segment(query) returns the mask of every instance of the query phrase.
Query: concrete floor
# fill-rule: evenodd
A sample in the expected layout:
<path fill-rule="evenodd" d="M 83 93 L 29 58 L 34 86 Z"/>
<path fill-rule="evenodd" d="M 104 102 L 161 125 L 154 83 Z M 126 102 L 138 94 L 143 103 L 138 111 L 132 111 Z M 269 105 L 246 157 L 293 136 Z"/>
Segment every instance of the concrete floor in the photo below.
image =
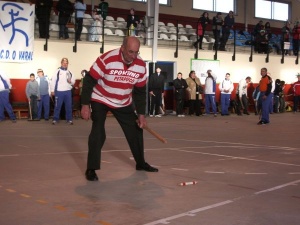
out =
<path fill-rule="evenodd" d="M 213 116 L 179 118 L 169 115 L 159 118 L 148 118 L 149 126 L 168 140 L 168 144 L 162 144 L 145 130 L 145 151 L 147 161 L 161 170 L 157 173 L 148 173 L 141 171 L 135 171 L 135 164 L 121 129 L 113 117 L 107 117 L 107 140 L 102 152 L 102 170 L 97 172 L 99 179 L 98 183 L 85 181 L 84 173 L 86 168 L 87 140 L 91 125 L 91 121 L 75 120 L 72 127 L 62 121 L 56 126 L 51 125 L 50 121 L 29 122 L 21 119 L 15 125 L 9 121 L 0 122 L 0 171 L 0 225 L 157 225 L 161 224 L 180 225 L 300 225 L 300 153 L 299 140 L 300 114 L 286 113 L 271 115 L 271 124 L 263 126 L 256 125 L 259 117 L 252 115 L 239 117 L 235 115 L 214 118 Z M 180 186 L 180 182 L 191 182 L 198 181 L 195 185 Z"/>

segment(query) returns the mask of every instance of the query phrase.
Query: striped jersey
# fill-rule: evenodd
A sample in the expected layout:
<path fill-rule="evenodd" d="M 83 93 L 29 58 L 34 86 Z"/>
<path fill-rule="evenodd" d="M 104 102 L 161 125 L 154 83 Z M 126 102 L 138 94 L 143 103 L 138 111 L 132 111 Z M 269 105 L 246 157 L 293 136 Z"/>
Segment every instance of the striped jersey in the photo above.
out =
<path fill-rule="evenodd" d="M 97 82 L 93 89 L 91 100 L 102 103 L 112 108 L 118 108 L 127 106 L 132 103 L 132 91 L 134 87 L 141 87 L 145 86 L 147 81 L 146 70 L 145 62 L 138 56 L 128 67 L 123 61 L 122 56 L 120 48 L 113 50 L 108 52 L 98 57 L 90 69 L 90 74 Z"/>

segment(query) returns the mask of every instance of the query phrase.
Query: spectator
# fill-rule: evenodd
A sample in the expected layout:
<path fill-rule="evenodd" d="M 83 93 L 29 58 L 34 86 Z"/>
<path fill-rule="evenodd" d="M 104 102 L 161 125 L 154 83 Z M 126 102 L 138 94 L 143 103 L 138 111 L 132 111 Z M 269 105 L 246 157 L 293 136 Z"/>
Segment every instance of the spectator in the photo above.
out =
<path fill-rule="evenodd" d="M 192 116 L 195 114 L 196 116 L 200 116 L 202 114 L 201 111 L 201 103 L 202 99 L 203 89 L 201 85 L 200 79 L 196 76 L 196 74 L 194 70 L 192 70 L 191 72 L 190 70 L 189 76 L 186 80 L 186 81 L 188 88 L 187 88 L 189 95 L 189 115 Z"/>
<path fill-rule="evenodd" d="M 105 3 L 105 0 L 101 0 L 101 3 L 99 5 L 100 15 L 102 16 L 103 20 L 106 20 L 107 14 L 108 16 L 108 11 L 109 5 L 106 1 Z"/>
<path fill-rule="evenodd" d="M 251 81 L 251 76 L 250 78 L 249 76 L 244 79 L 240 80 L 236 91 L 237 109 L 237 115 L 242 115 L 241 110 L 243 110 L 243 113 L 249 115 L 250 115 L 248 111 L 248 102 L 247 91 L 248 85 Z"/>
<path fill-rule="evenodd" d="M 257 35 L 255 40 L 256 46 L 255 51 L 257 51 L 259 53 L 263 53 L 267 54 L 267 53 L 269 49 L 268 41 L 267 37 L 267 33 L 266 35 L 265 30 L 261 30 L 259 34 Z"/>
<path fill-rule="evenodd" d="M 69 38 L 68 29 L 66 25 L 70 21 L 72 13 L 73 13 L 73 7 L 72 3 L 68 0 L 59 0 L 56 6 L 57 11 L 58 9 L 59 15 L 59 21 L 58 19 L 59 27 L 59 39 L 67 39 Z"/>
<path fill-rule="evenodd" d="M 35 3 L 35 13 L 38 20 L 39 28 L 39 38 L 49 38 L 49 33 L 50 15 L 52 9 L 53 1 L 54 0 L 36 0 Z"/>
<path fill-rule="evenodd" d="M 264 29 L 264 25 L 262 20 L 260 20 L 256 25 L 254 28 L 253 33 L 252 33 L 255 38 L 256 38 L 257 35 L 259 35 L 260 31 Z"/>
<path fill-rule="evenodd" d="M 100 35 L 102 34 L 103 24 L 103 20 L 101 15 L 99 14 L 97 9 L 94 9 L 93 12 L 92 16 L 93 20 L 92 24 L 90 28 L 89 34 L 89 41 L 100 42 Z"/>
<path fill-rule="evenodd" d="M 233 27 L 235 22 L 233 11 L 229 11 L 229 14 L 225 17 L 224 22 L 222 28 L 222 36 L 220 45 L 219 50 L 222 51 L 226 51 L 225 47 L 228 40 L 230 34 L 230 30 L 234 28 Z"/>
<path fill-rule="evenodd" d="M 86 8 L 86 4 L 82 1 L 84 0 L 76 0 L 74 6 L 76 15 L 75 18 L 77 28 L 76 31 L 75 38 L 77 41 L 81 41 L 80 37 L 81 37 L 82 30 L 83 26 L 83 21 L 84 15 Z"/>
<path fill-rule="evenodd" d="M 101 155 L 101 150 L 106 138 L 105 131 L 105 123 L 107 112 L 111 111 L 119 123 L 122 128 L 136 163 L 136 170 L 140 171 L 143 170 L 147 172 L 158 172 L 158 169 L 151 166 L 145 161 L 143 139 L 143 128 L 147 126 L 147 122 L 145 118 L 146 102 L 146 84 L 147 80 L 146 71 L 147 71 L 145 63 L 138 55 L 140 46 L 139 40 L 135 37 L 126 37 L 123 41 L 121 48 L 115 49 L 103 54 L 97 58 L 95 62 L 90 69 L 90 72 L 85 76 L 82 90 L 82 105 L 81 116 L 86 120 L 92 118 L 93 122 L 92 129 L 89 136 L 87 169 L 85 175 L 87 180 L 92 181 L 97 181 L 98 177 L 95 171 L 100 169 Z M 115 79 L 111 79 L 111 73 L 113 70 L 121 73 L 114 75 Z M 135 106 L 136 114 L 134 110 L 133 101 Z"/>
<path fill-rule="evenodd" d="M 217 116 L 216 101 L 215 101 L 216 83 L 216 79 L 217 79 L 216 75 L 212 74 L 212 70 L 208 70 L 207 73 L 208 75 L 205 81 L 205 87 L 204 91 L 205 97 L 205 114 L 202 115 L 209 115 L 210 113 L 210 108 L 212 108 L 213 113 L 215 117 Z"/>
<path fill-rule="evenodd" d="M 5 120 L 4 109 L 6 110 L 12 122 L 14 123 L 16 122 L 16 118 L 11 105 L 9 101 L 9 93 L 12 86 L 8 77 L 4 75 L 4 73 L 0 71 L 0 122 Z"/>
<path fill-rule="evenodd" d="M 39 87 L 40 96 L 40 100 L 38 103 L 38 119 L 41 119 L 42 113 L 43 110 L 44 112 L 44 118 L 47 122 L 49 120 L 50 106 L 50 94 L 51 96 L 50 87 L 50 83 L 48 77 L 44 75 L 44 73 L 42 69 L 38 69 L 37 72 L 38 78 L 36 79 L 38 83 Z"/>
<path fill-rule="evenodd" d="M 185 117 L 183 110 L 184 108 L 185 95 L 186 89 L 188 86 L 186 80 L 182 79 L 182 74 L 180 71 L 177 75 L 177 77 L 173 82 L 174 89 L 175 93 L 176 109 L 176 115 L 179 117 Z"/>
<path fill-rule="evenodd" d="M 280 82 L 281 90 L 282 90 L 279 94 L 279 112 L 281 113 L 285 112 L 285 96 L 284 92 L 285 86 L 285 81 L 280 80 L 282 81 Z"/>
<path fill-rule="evenodd" d="M 221 11 L 220 13 L 219 11 L 215 17 L 213 17 L 212 28 L 215 41 L 214 44 L 213 49 L 216 50 L 218 49 L 219 45 L 220 37 L 220 33 L 222 26 L 224 22 L 223 19 Z"/>
<path fill-rule="evenodd" d="M 63 103 L 65 104 L 66 120 L 66 121 L 69 125 L 73 125 L 72 116 L 73 118 L 72 111 L 72 89 L 75 82 L 75 78 L 72 74 L 68 69 L 68 65 L 69 63 L 67 58 L 62 58 L 61 63 L 61 67 L 58 69 L 56 74 L 52 77 L 51 84 L 51 95 L 56 97 L 55 98 L 55 103 L 54 114 L 52 124 L 55 125 L 59 121 L 60 117 L 60 113 Z"/>
<path fill-rule="evenodd" d="M 149 76 L 149 86 L 150 106 L 150 117 L 154 117 L 153 116 L 157 117 L 161 117 L 160 113 L 160 108 L 162 104 L 162 96 L 164 92 L 164 86 L 165 78 L 163 74 L 162 75 L 161 70 L 158 66 L 156 69 L 156 72 Z"/>
<path fill-rule="evenodd" d="M 135 36 L 137 35 L 136 31 L 137 27 L 140 22 L 139 16 L 135 15 L 135 11 L 132 7 L 130 10 L 130 15 L 128 15 L 127 20 L 127 26 L 128 32 L 128 36 Z"/>
<path fill-rule="evenodd" d="M 293 41 L 293 53 L 296 57 L 298 54 L 299 48 L 300 32 L 300 23 L 297 21 L 292 31 Z"/>
<path fill-rule="evenodd" d="M 38 117 L 38 100 L 40 100 L 40 93 L 38 83 L 35 79 L 35 76 L 32 72 L 30 75 L 30 79 L 27 83 L 26 88 L 26 94 L 29 104 L 30 120 L 39 120 Z"/>
<path fill-rule="evenodd" d="M 271 89 L 272 91 L 272 78 L 268 75 L 267 68 L 262 68 L 261 71 L 261 79 L 259 83 L 259 87 L 260 91 L 259 101 L 261 104 L 261 110 L 262 112 L 260 121 L 256 124 L 260 125 L 264 125 L 269 123 L 270 122 L 269 118 L 270 110 L 270 103 L 272 100 Z"/>
<path fill-rule="evenodd" d="M 219 89 L 221 92 L 221 115 L 224 116 L 229 115 L 228 109 L 230 104 L 230 100 L 231 92 L 232 92 L 234 88 L 233 83 L 230 79 L 230 74 L 228 73 L 226 73 L 225 78 L 219 85 Z"/>
<path fill-rule="evenodd" d="M 272 38 L 272 34 L 270 22 L 266 22 L 264 28 L 267 39 L 268 40 L 270 40 Z"/>
<path fill-rule="evenodd" d="M 295 114 L 298 110 L 298 105 L 300 101 L 300 74 L 297 74 L 297 77 L 298 81 L 293 84 L 294 100 L 294 106 L 293 110 Z"/>
<path fill-rule="evenodd" d="M 291 36 L 290 22 L 288 21 L 286 21 L 284 27 L 282 29 L 282 51 L 284 51 L 283 54 L 288 55 L 289 51 L 290 43 L 290 34 Z"/>
<path fill-rule="evenodd" d="M 273 99 L 274 106 L 273 111 L 274 113 L 278 113 L 279 111 L 279 98 L 280 94 L 282 91 L 281 83 L 280 79 L 276 79 L 275 82 L 274 88 Z"/>
<path fill-rule="evenodd" d="M 210 23 L 209 15 L 208 12 L 203 12 L 202 16 L 199 18 L 198 23 L 197 35 L 198 35 L 197 41 L 194 44 L 194 46 L 196 49 L 199 42 L 199 49 L 203 50 L 202 45 L 203 40 L 205 33 L 207 25 Z"/>

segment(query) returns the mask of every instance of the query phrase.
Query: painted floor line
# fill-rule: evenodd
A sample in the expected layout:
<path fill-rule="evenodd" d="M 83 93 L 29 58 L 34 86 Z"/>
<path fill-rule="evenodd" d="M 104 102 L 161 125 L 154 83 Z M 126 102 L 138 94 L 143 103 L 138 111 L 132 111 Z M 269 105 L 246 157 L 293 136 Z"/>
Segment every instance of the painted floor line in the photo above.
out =
<path fill-rule="evenodd" d="M 195 216 L 195 214 L 200 212 L 212 209 L 226 205 L 246 198 L 250 196 L 244 196 L 242 197 L 238 197 L 231 200 L 228 200 L 214 204 L 206 206 L 196 209 L 183 213 L 178 214 L 173 216 L 168 217 L 158 220 L 145 224 L 143 225 L 152 225 L 165 224 L 169 224 L 171 220 L 175 220 L 182 217 L 187 216 Z M 287 187 L 288 186 L 294 185 L 300 183 L 300 180 L 296 180 L 285 184 L 280 185 L 267 189 L 260 191 L 250 195 L 251 196 L 260 194 L 270 192 Z"/>
<path fill-rule="evenodd" d="M 188 169 L 178 168 L 170 168 L 174 170 L 184 171 L 188 171 Z"/>

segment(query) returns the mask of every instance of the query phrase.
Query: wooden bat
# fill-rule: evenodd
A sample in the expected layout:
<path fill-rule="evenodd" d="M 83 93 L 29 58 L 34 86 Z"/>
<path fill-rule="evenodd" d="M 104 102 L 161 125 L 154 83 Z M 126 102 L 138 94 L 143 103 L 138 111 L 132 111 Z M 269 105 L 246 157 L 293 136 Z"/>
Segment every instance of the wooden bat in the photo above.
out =
<path fill-rule="evenodd" d="M 167 143 L 167 141 L 161 136 L 157 133 L 147 126 L 145 126 L 144 129 L 146 130 L 156 138 L 163 143 Z"/>

